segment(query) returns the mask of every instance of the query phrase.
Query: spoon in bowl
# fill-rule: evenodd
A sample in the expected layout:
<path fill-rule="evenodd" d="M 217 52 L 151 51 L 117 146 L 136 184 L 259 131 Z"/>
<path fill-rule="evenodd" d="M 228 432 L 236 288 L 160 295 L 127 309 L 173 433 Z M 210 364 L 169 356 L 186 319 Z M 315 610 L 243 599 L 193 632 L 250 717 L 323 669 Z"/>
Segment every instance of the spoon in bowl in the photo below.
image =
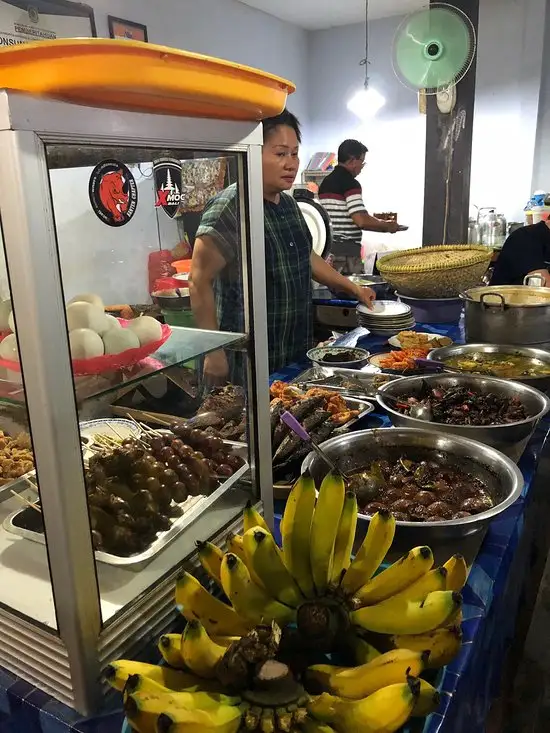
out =
<path fill-rule="evenodd" d="M 430 402 L 426 400 L 411 404 L 407 404 L 403 400 L 384 394 L 382 396 L 383 400 L 394 404 L 395 406 L 400 407 L 406 406 L 409 411 L 408 415 L 412 418 L 429 422 L 433 421 L 433 414 Z"/>

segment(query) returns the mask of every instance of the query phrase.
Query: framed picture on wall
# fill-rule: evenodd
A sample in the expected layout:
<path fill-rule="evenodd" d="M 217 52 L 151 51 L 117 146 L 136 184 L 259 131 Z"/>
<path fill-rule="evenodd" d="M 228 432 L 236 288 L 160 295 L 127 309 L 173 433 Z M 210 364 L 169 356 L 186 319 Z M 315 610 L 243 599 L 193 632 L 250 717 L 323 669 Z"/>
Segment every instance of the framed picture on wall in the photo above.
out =
<path fill-rule="evenodd" d="M 0 47 L 17 45 L 32 41 L 50 40 L 79 37 L 96 37 L 96 30 L 93 11 L 90 6 L 67 0 L 35 0 L 30 3 L 26 0 L 0 0 Z"/>
<path fill-rule="evenodd" d="M 110 37 L 114 39 L 122 39 L 147 42 L 148 41 L 147 26 L 127 20 L 112 16 L 108 16 L 108 24 Z"/>

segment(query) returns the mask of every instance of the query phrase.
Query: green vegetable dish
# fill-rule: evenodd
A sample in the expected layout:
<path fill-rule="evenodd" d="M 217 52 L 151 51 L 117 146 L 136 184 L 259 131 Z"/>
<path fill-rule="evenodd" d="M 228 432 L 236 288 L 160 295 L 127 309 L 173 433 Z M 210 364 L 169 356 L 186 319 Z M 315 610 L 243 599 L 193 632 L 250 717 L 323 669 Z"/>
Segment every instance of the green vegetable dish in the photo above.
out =
<path fill-rule="evenodd" d="M 466 355 L 459 355 L 445 359 L 444 364 L 449 367 L 464 371 L 502 378 L 512 379 L 524 377 L 541 377 L 550 376 L 550 366 L 534 358 L 519 354 L 492 354 L 480 352 Z"/>

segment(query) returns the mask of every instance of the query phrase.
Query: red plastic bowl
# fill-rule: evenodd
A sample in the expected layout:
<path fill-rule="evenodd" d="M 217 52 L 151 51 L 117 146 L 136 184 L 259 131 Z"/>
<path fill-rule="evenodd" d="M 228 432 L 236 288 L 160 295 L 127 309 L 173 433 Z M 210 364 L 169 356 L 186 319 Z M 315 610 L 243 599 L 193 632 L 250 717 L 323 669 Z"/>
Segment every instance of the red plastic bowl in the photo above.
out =
<path fill-rule="evenodd" d="M 130 368 L 155 352 L 167 341 L 173 330 L 166 324 L 161 324 L 162 334 L 160 339 L 140 347 L 127 350 L 119 354 L 101 356 L 89 359 L 72 359 L 73 376 L 84 376 L 93 375 Z M 12 371 L 21 371 L 20 362 L 0 358 L 0 366 Z M 123 328 L 128 326 L 129 321 L 124 319 L 118 319 Z M 8 334 L 4 334 L 2 340 Z"/>

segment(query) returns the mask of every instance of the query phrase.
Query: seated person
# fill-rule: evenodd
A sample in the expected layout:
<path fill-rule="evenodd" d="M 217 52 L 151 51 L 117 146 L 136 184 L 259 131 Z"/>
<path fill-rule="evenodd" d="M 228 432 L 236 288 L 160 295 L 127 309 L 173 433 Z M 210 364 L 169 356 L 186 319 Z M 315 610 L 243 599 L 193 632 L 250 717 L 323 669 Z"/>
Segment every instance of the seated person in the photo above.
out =
<path fill-rule="evenodd" d="M 550 263 L 550 222 L 545 221 L 536 224 L 519 228 L 507 238 L 496 262 L 491 280 L 491 285 L 522 285 L 526 275 L 540 275 L 544 278 L 546 287 L 550 287 L 550 273 L 548 267 Z"/>

